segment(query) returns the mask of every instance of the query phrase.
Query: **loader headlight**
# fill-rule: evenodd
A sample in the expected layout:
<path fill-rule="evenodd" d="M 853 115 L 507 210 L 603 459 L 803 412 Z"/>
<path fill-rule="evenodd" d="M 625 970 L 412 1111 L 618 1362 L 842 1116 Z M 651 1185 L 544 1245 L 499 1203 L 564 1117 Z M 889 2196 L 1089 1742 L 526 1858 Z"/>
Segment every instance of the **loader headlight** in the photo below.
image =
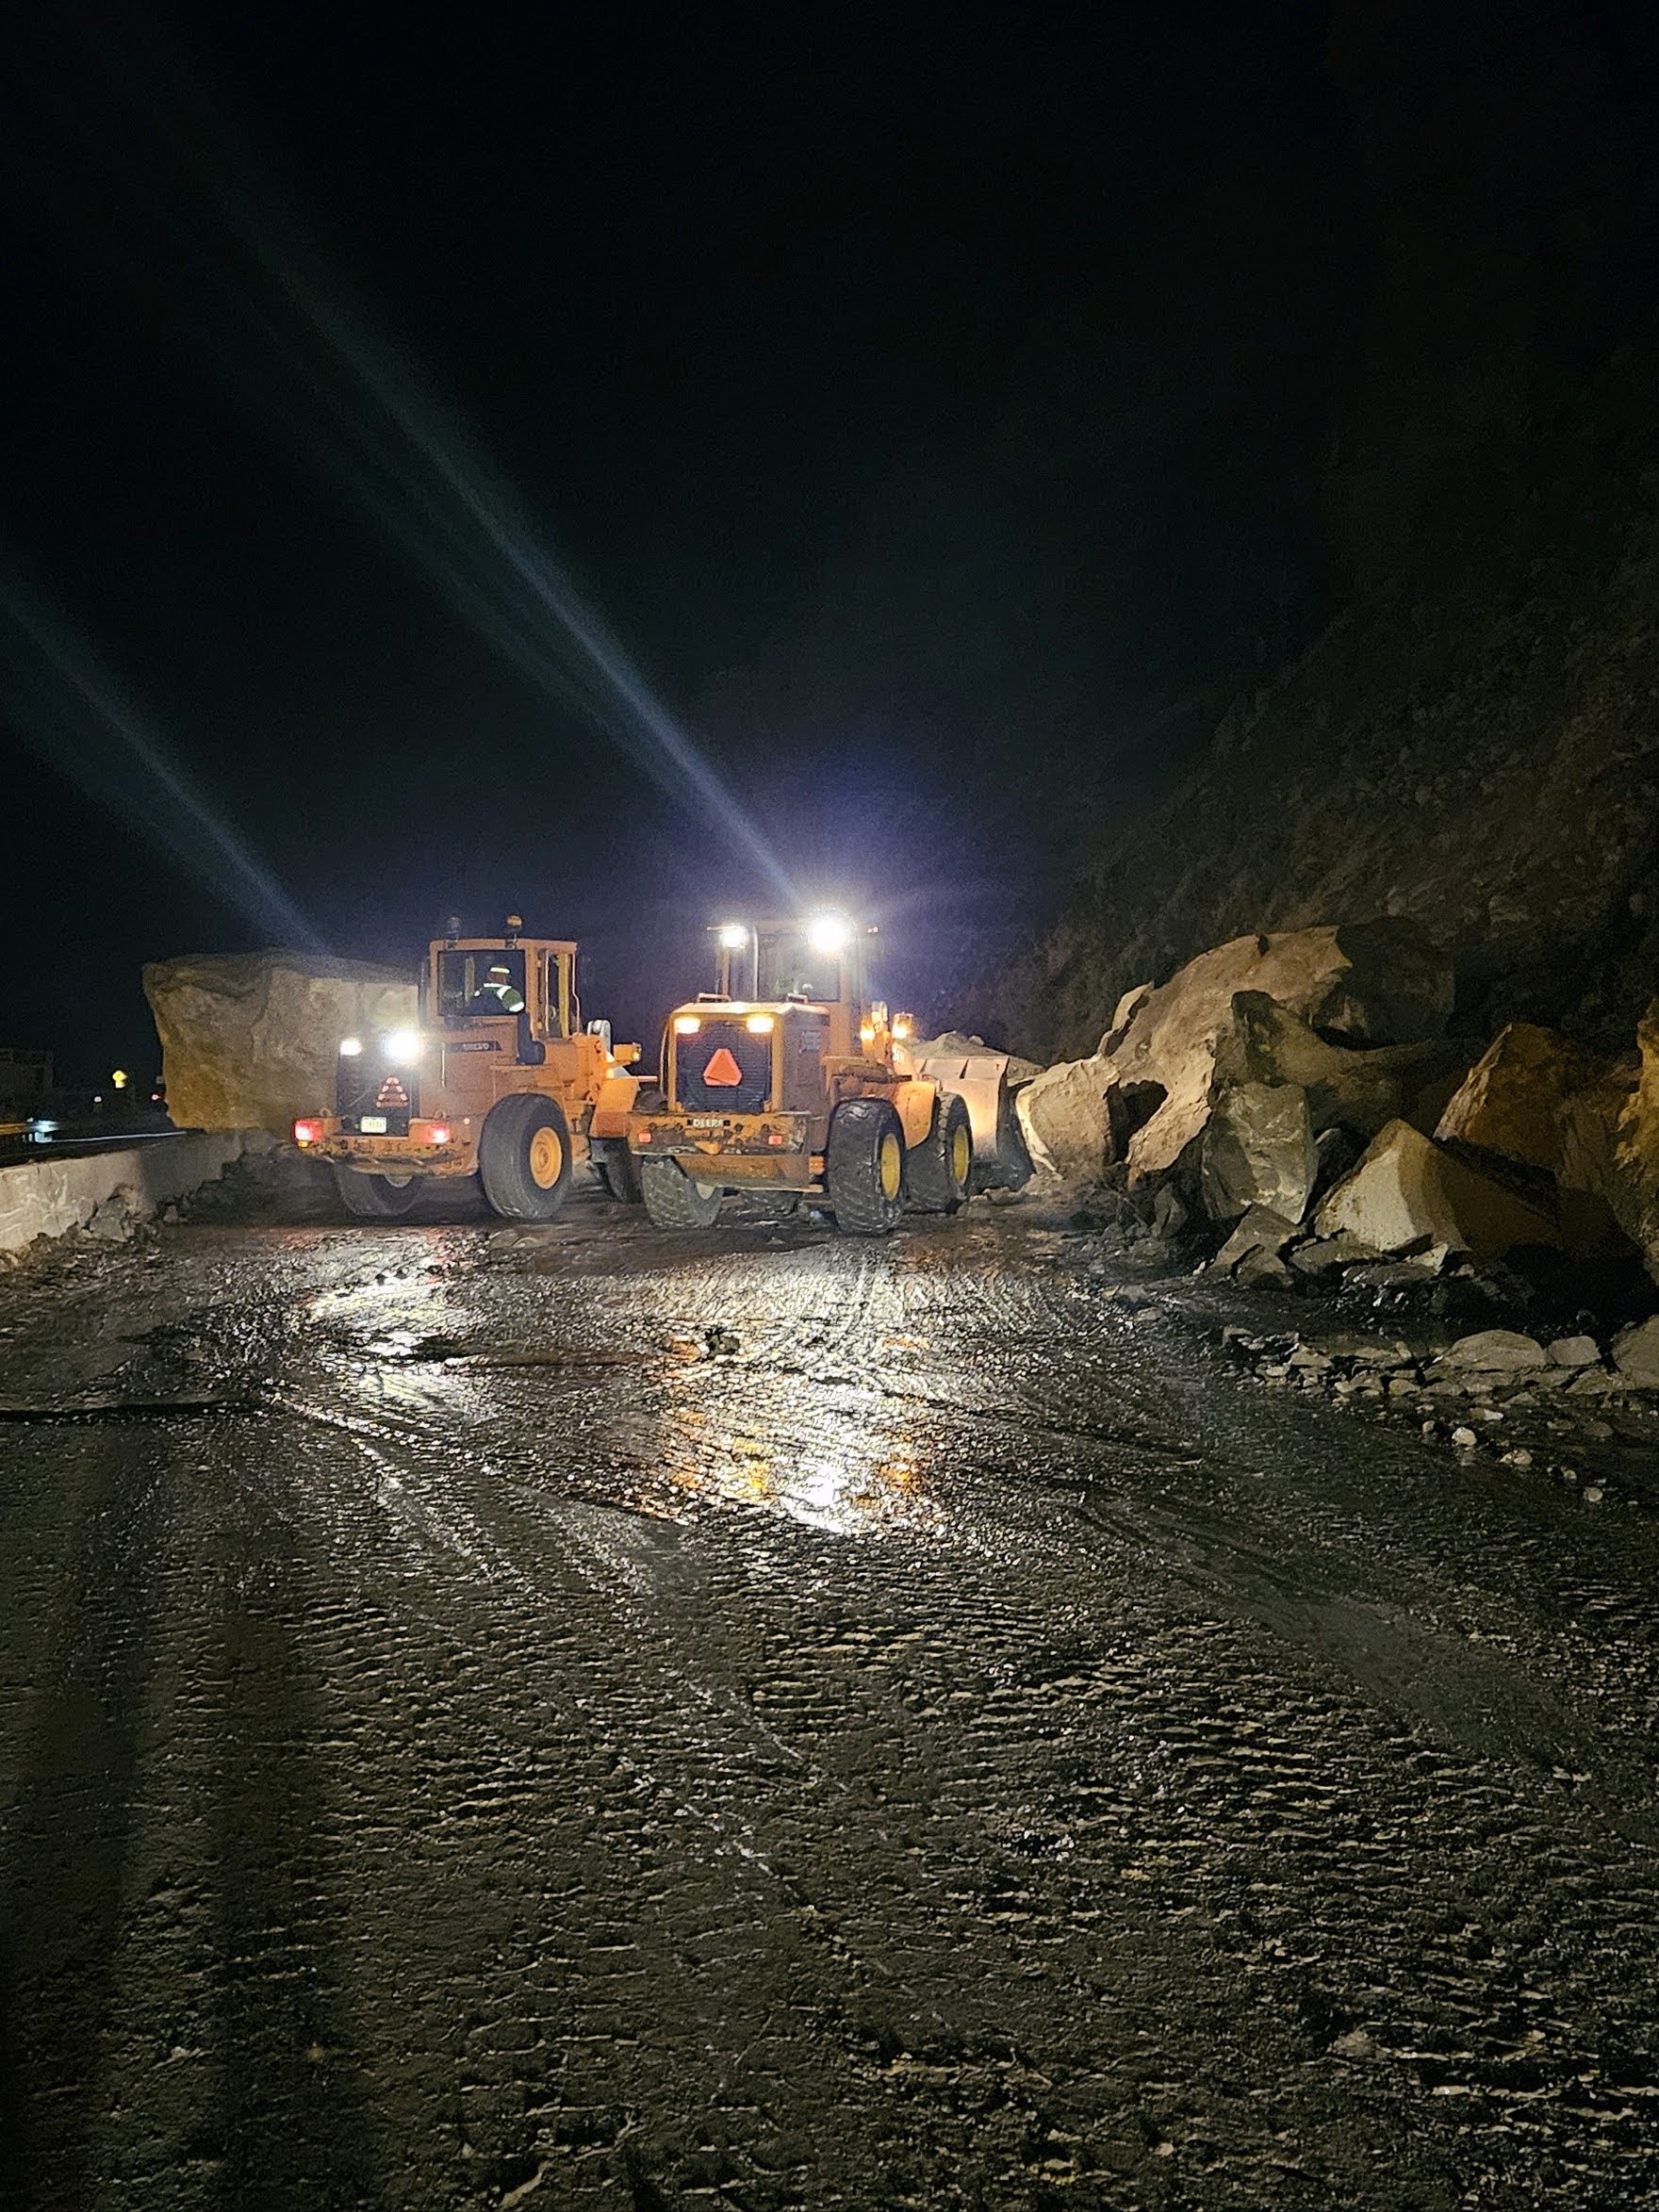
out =
<path fill-rule="evenodd" d="M 768 1013 L 757 1013 L 747 1016 L 745 1028 L 752 1035 L 765 1035 L 771 1033 L 775 1026 L 775 1017 Z"/>
<path fill-rule="evenodd" d="M 750 933 L 747 924 L 731 923 L 720 926 L 717 934 L 719 946 L 730 951 L 739 951 L 747 947 Z"/>
<path fill-rule="evenodd" d="M 418 1032 L 410 1029 L 398 1029 L 386 1034 L 383 1040 L 382 1048 L 386 1061 L 393 1065 L 407 1065 L 419 1058 L 423 1042 Z"/>
<path fill-rule="evenodd" d="M 362 1040 L 354 1036 L 349 1036 L 340 1040 L 338 1047 L 340 1057 L 360 1057 L 363 1051 Z"/>
<path fill-rule="evenodd" d="M 827 913 L 813 917 L 807 924 L 808 942 L 813 951 L 823 955 L 835 956 L 845 952 L 851 942 L 852 932 L 851 926 L 845 916 L 835 913 Z"/>
<path fill-rule="evenodd" d="M 674 1018 L 673 1026 L 675 1034 L 681 1036 L 696 1035 L 700 1029 L 700 1019 L 694 1015 L 681 1015 Z"/>

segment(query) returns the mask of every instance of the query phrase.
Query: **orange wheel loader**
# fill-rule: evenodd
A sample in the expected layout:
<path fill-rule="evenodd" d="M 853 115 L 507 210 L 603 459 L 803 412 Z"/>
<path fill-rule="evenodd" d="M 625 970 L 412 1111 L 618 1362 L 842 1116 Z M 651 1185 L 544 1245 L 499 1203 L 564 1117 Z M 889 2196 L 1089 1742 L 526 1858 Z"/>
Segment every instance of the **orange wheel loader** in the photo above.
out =
<path fill-rule="evenodd" d="M 842 1231 L 877 1236 L 894 1230 L 905 1210 L 953 1213 L 976 1188 L 1022 1185 L 1032 1172 L 1006 1097 L 1007 1057 L 988 1052 L 954 1057 L 945 1071 L 912 1056 L 909 1020 L 866 994 L 865 956 L 874 933 L 837 912 L 790 922 L 730 923 L 716 927 L 717 988 L 676 1008 L 665 1024 L 658 1091 L 642 1092 L 628 1121 L 628 1139 L 649 1219 L 660 1229 L 695 1229 L 713 1225 L 726 1192 L 800 1194 L 824 1202 Z"/>
<path fill-rule="evenodd" d="M 517 1221 L 549 1221 L 562 1209 L 576 1166 L 590 1161 L 614 1197 L 635 1200 L 640 1192 L 627 1140 L 628 1116 L 640 1083 L 632 1070 L 641 1048 L 612 1045 L 607 1022 L 583 1023 L 576 989 L 576 942 L 525 936 L 516 914 L 499 938 L 463 937 L 458 924 L 429 946 L 418 1027 L 339 1040 L 334 1109 L 295 1120 L 292 1136 L 302 1151 L 331 1161 L 344 1204 L 355 1215 L 386 1220 L 407 1212 L 428 1182 L 476 1175 L 494 1212 Z"/>

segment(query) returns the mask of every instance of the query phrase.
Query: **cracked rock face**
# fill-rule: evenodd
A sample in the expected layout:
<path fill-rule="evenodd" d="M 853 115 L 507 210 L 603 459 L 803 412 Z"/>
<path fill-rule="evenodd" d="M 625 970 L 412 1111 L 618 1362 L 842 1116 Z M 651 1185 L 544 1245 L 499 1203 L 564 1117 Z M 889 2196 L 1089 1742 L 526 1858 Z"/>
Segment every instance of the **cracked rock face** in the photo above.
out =
<path fill-rule="evenodd" d="M 1301 1221 L 1312 1194 L 1318 1163 L 1306 1092 L 1296 1085 L 1240 1084 L 1221 1093 L 1204 1134 L 1201 1178 L 1205 1209 L 1215 1222 L 1228 1222 L 1259 1205 L 1293 1224 Z"/>
<path fill-rule="evenodd" d="M 337 1051 L 340 1037 L 410 1025 L 418 1020 L 418 991 L 412 974 L 363 962 L 315 960 L 301 955 L 259 953 L 234 957 L 188 957 L 145 967 L 144 987 L 163 1049 L 163 1072 L 170 1109 L 179 1126 L 213 1130 L 263 1128 L 287 1138 L 295 1117 L 333 1102 Z"/>
<path fill-rule="evenodd" d="M 1257 992 L 1309 1024 L 1358 1045 L 1418 1041 L 1443 1032 L 1452 1008 L 1451 967 L 1416 928 L 1404 922 L 1380 922 L 1240 938 L 1202 954 L 1136 1003 L 1120 1028 L 1114 1023 L 1110 1063 L 1120 1086 L 1158 1086 L 1164 1099 L 1130 1140 L 1127 1156 L 1131 1182 L 1143 1181 L 1170 1169 L 1209 1117 L 1218 1073 L 1218 1053 L 1234 1026 L 1233 999 L 1240 992 Z"/>
<path fill-rule="evenodd" d="M 1561 1240 L 1555 1221 L 1547 1214 L 1468 1167 L 1404 1122 L 1394 1122 L 1380 1133 L 1356 1170 L 1334 1189 L 1319 1208 L 1316 1224 L 1322 1237 L 1346 1236 L 1379 1252 L 1401 1252 L 1413 1245 L 1444 1246 L 1485 1258 L 1525 1245 L 1555 1246 Z"/>

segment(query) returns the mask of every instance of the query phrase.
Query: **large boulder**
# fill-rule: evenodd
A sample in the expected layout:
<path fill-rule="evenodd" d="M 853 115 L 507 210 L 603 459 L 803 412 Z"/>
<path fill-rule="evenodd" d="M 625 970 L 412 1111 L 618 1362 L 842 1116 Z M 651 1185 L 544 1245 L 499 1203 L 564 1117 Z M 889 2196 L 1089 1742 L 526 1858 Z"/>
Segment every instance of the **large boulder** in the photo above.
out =
<path fill-rule="evenodd" d="M 1206 1211 L 1214 1221 L 1227 1224 L 1257 1206 L 1293 1223 L 1300 1221 L 1311 1198 L 1318 1168 L 1306 1092 L 1294 1085 L 1272 1086 L 1251 1083 L 1225 1089 L 1216 1102 L 1204 1133 L 1201 1165 L 1201 1189 Z"/>
<path fill-rule="evenodd" d="M 1472 1068 L 1445 1108 L 1435 1135 L 1443 1142 L 1455 1142 L 1539 1168 L 1566 1182 L 1570 1125 L 1572 1168 L 1577 1188 L 1602 1189 L 1610 1161 L 1606 1156 L 1619 1111 L 1634 1088 L 1634 1074 L 1585 1051 L 1554 1032 L 1528 1023 L 1507 1024 Z"/>
<path fill-rule="evenodd" d="M 1241 938 L 1200 955 L 1158 990 L 1129 995 L 1108 1036 L 1110 1064 L 1137 1119 L 1147 1101 L 1156 1107 L 1135 1131 L 1127 1153 L 1131 1184 L 1143 1182 L 1171 1169 L 1208 1119 L 1216 1080 L 1218 1052 L 1233 1029 L 1233 999 L 1240 992 L 1258 992 L 1322 1034 L 1359 1046 L 1419 1041 L 1443 1034 L 1453 1003 L 1451 966 L 1407 921 L 1384 921 Z"/>
<path fill-rule="evenodd" d="M 270 951 L 239 956 L 189 956 L 146 966 L 142 982 L 162 1046 L 164 1080 L 171 1117 L 181 1126 L 206 1129 L 266 1129 L 287 1136 L 296 1116 L 333 1105 L 338 1041 L 342 1036 L 412 1025 L 418 1020 L 418 987 L 409 973 L 358 961 L 329 961 L 304 955 Z"/>
<path fill-rule="evenodd" d="M 1439 1247 L 1488 1259 L 1521 1245 L 1557 1245 L 1561 1239 L 1553 1218 L 1472 1169 L 1404 1122 L 1396 1120 L 1380 1132 L 1353 1173 L 1336 1187 L 1319 1207 L 1315 1221 L 1322 1237 L 1343 1236 L 1380 1253 Z"/>
<path fill-rule="evenodd" d="M 1244 1082 L 1294 1085 L 1305 1090 L 1313 1129 L 1344 1128 L 1370 1139 L 1392 1119 L 1406 1119 L 1419 1127 L 1437 1120 L 1446 1093 L 1469 1067 L 1470 1047 L 1442 1039 L 1413 1044 L 1365 1049 L 1334 1044 L 1261 991 L 1235 993 L 1230 1032 L 1218 1041 L 1217 1073 Z"/>
<path fill-rule="evenodd" d="M 1651 1006 L 1637 1030 L 1639 1063 L 1635 1082 L 1620 1111 L 1615 1141 L 1614 1184 L 1607 1195 L 1621 1227 L 1641 1249 L 1649 1272 L 1659 1281 L 1659 1001 Z"/>
<path fill-rule="evenodd" d="M 1078 1061 L 1061 1062 L 1039 1074 L 1016 1091 L 1015 1104 L 1020 1126 L 1034 1165 L 1074 1182 L 1097 1184 L 1114 1155 L 1109 1094 L 1115 1081 L 1110 1062 L 1097 1057 Z"/>

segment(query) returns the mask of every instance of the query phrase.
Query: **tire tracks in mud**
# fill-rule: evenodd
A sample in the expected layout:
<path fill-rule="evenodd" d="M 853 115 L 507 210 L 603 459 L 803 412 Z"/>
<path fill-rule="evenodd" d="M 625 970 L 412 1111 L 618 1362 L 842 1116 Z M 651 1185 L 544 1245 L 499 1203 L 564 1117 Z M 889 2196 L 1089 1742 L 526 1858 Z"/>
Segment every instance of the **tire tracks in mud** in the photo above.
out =
<path fill-rule="evenodd" d="M 264 1420 L 168 1432 L 162 1736 L 143 1816 L 173 1863 L 156 1908 L 128 1919 L 116 1961 L 122 2091 L 159 2144 L 299 2146 L 293 2204 L 355 2185 L 408 2205 L 676 2199 L 694 2187 L 751 2204 L 1240 2204 L 1531 2203 L 1541 2159 L 1565 2202 L 1636 2202 L 1659 2180 L 1644 2102 L 1654 2081 L 1655 1898 L 1651 1858 L 1578 1782 L 1538 1767 L 1552 1716 L 1526 1709 L 1478 1743 L 1483 1667 L 1527 1669 L 1579 1692 L 1651 1698 L 1651 1620 L 1601 1532 L 1575 1529 L 1557 1561 L 1542 1526 L 1504 1539 L 1497 1494 L 1420 1481 L 1408 1457 L 1325 1422 L 1250 1413 L 1169 1335 L 1102 1319 L 1043 1276 L 961 1275 L 942 1243 L 883 1255 L 829 1246 L 618 1263 L 580 1285 L 468 1267 L 455 1240 L 374 1239 L 369 1252 L 432 1262 L 400 1278 L 347 1236 L 302 1251 L 196 1324 L 200 1365 L 267 1395 Z M 409 1363 L 370 1352 L 389 1321 L 430 1342 L 567 1345 L 572 1365 Z M 146 2168 L 156 2206 L 200 2203 L 223 2186 L 191 2164 Z M 682 1363 L 660 1350 L 675 1329 L 735 1331 L 738 1354 Z M 1439 1655 L 1437 1608 L 1489 1635 L 1497 1661 Z M 1411 1708 L 1420 1675 L 1455 1679 L 1461 1708 L 1438 1718 Z M 295 2122 L 308 2095 L 337 2116 L 343 2165 Z M 167 2070 L 137 2063 L 172 2017 L 188 2056 Z M 760 1438 L 773 1483 L 714 1481 Z M 843 1487 L 823 1513 L 796 1477 L 810 1459 Z M 163 1434 L 139 1423 L 97 1439 L 118 1452 Z M 1574 1632 L 1527 1604 L 1558 1586 Z M 856 1502 L 885 1466 L 894 1514 Z M 41 1431 L 31 1456 L 89 1441 Z M 606 1347 L 636 1363 L 578 1371 Z"/>

